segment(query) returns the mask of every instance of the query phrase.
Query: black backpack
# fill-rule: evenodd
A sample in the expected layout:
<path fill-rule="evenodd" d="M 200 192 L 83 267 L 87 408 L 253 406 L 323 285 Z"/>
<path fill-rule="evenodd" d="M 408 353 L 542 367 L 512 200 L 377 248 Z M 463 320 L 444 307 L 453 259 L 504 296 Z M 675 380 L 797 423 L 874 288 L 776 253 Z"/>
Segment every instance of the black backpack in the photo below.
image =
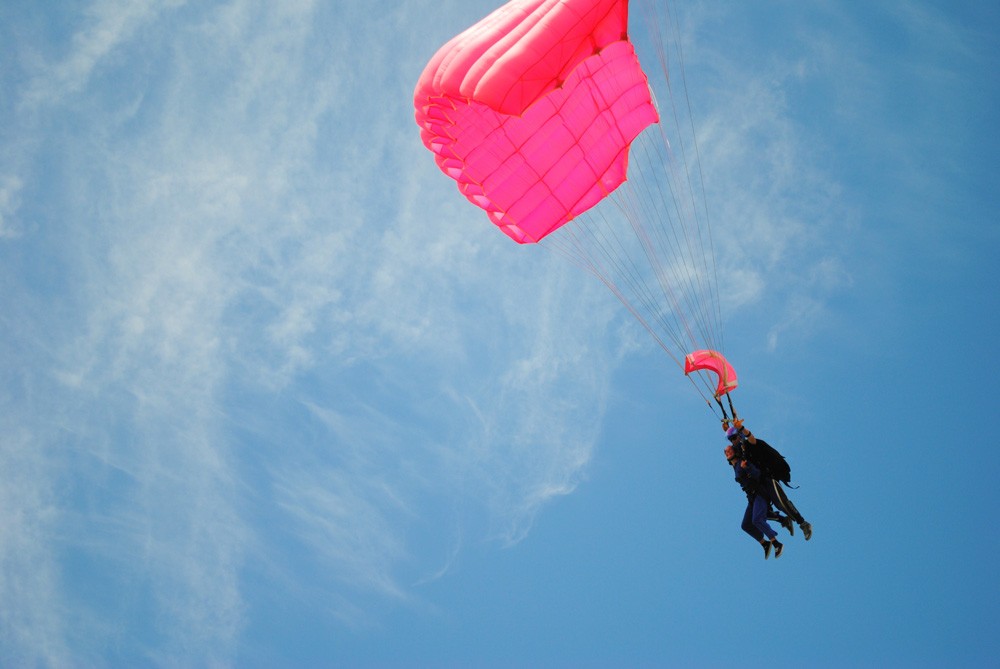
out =
<path fill-rule="evenodd" d="M 759 468 L 764 475 L 786 484 L 790 484 L 790 466 L 782 455 L 765 441 L 756 437 L 756 444 L 744 443 L 744 450 L 749 460 Z"/>

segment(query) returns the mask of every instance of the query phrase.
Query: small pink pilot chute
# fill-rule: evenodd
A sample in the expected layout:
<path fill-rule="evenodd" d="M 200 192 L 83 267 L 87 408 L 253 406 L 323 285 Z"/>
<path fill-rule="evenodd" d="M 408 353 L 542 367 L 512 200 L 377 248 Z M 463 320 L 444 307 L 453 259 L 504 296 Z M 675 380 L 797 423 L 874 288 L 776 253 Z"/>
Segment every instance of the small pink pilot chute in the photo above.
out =
<path fill-rule="evenodd" d="M 735 370 L 732 366 L 720 353 L 710 350 L 700 350 L 686 355 L 684 370 L 686 376 L 694 371 L 705 370 L 713 372 L 717 375 L 718 379 L 715 395 L 717 399 L 737 388 L 737 375 Z"/>
<path fill-rule="evenodd" d="M 506 234 L 519 243 L 534 243 L 596 204 L 626 180 L 629 144 L 649 125 L 658 121 L 646 78 L 627 34 L 628 0 L 513 0 L 442 46 L 423 71 L 414 91 L 415 114 L 424 145 L 433 152 L 439 168 L 457 182 L 460 191 Z"/>

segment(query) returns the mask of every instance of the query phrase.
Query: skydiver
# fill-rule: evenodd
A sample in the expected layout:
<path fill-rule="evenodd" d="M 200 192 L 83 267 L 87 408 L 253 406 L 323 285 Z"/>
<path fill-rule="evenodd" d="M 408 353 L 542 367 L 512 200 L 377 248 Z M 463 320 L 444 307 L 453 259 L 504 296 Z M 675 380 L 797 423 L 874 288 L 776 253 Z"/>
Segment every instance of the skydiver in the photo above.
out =
<path fill-rule="evenodd" d="M 785 512 L 787 516 L 782 518 L 779 512 L 775 519 L 793 535 L 792 519 L 799 525 L 807 542 L 811 537 L 812 531 L 811 524 L 806 521 L 788 497 L 779 482 L 765 473 L 761 473 L 757 487 L 765 494 L 769 501 L 777 509 Z M 758 440 L 743 424 L 742 420 L 738 419 L 727 430 L 727 437 L 732 445 L 742 456 L 748 456 L 753 460 L 754 450 L 758 444 Z M 767 445 L 763 440 L 759 440 L 763 444 Z"/>
<path fill-rule="evenodd" d="M 776 559 L 782 555 L 783 545 L 777 538 L 777 534 L 766 520 L 772 501 L 766 494 L 766 488 L 761 485 L 761 474 L 759 469 L 752 463 L 741 457 L 733 443 L 725 447 L 724 452 L 728 463 L 733 467 L 735 478 L 747 496 L 747 504 L 742 521 L 741 528 L 762 546 L 766 560 L 773 549 Z"/>

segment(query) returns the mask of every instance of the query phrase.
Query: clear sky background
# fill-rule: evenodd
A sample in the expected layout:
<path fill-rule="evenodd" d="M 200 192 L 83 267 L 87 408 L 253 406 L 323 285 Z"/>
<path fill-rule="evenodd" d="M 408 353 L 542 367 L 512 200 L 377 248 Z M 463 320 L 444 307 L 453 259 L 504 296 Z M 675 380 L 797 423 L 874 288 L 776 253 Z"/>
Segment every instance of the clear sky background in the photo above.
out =
<path fill-rule="evenodd" d="M 787 455 L 800 488 L 790 494 L 816 531 L 807 544 L 797 532 L 780 560 L 767 560 L 739 527 L 744 501 L 722 457 L 723 437 L 715 418 L 678 370 L 599 283 L 553 254 L 512 244 L 436 168 L 413 123 L 412 86 L 436 48 L 497 6 L 485 0 L 231 0 L 224 2 L 93 0 L 53 3 L 5 0 L 0 7 L 0 660 L 2 666 L 800 666 L 993 667 L 1000 663 L 995 380 L 998 376 L 1000 9 L 990 2 L 677 2 L 689 84 L 715 217 L 724 233 L 720 271 L 742 273 L 744 290 L 724 294 L 727 353 L 742 375 L 736 401 L 749 426 Z"/>

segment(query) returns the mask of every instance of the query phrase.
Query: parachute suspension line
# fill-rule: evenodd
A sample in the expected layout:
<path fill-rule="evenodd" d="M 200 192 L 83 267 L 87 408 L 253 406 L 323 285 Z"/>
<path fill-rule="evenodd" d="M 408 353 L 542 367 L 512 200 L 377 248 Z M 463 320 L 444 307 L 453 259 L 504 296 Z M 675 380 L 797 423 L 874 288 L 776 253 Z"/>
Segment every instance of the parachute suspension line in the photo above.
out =
<path fill-rule="evenodd" d="M 647 331 L 664 352 L 683 370 L 683 364 L 674 352 L 683 343 L 673 340 L 674 348 L 665 343 L 656 328 L 648 321 L 644 314 L 628 296 L 621 286 L 611 278 L 612 274 L 598 263 L 598 259 L 588 252 L 588 248 L 581 240 L 581 235 L 592 234 L 603 238 L 607 245 L 598 247 L 605 251 L 613 244 L 606 234 L 608 226 L 580 225 L 582 226 L 564 226 L 565 234 L 549 235 L 539 242 L 539 246 L 562 256 L 579 268 L 593 275 L 607 287 L 630 313 Z M 701 387 L 695 380 L 694 375 L 687 375 L 688 380 L 713 412 L 715 412 L 710 400 L 714 391 L 704 374 L 698 373 L 698 377 L 701 382 Z M 630 277 L 631 291 L 643 301 L 648 303 L 654 299 L 643 290 L 644 285 L 640 277 L 634 276 L 633 273 L 622 270 L 621 275 Z M 607 254 L 605 260 L 618 265 L 618 257 L 613 254 Z M 719 405 L 725 417 L 725 410 L 720 401 Z M 670 334 L 670 328 L 665 329 Z M 616 239 L 615 243 L 621 243 Z"/>
<path fill-rule="evenodd" d="M 637 171 L 649 177 L 630 180 L 612 199 L 624 214 L 641 245 L 643 252 L 654 271 L 654 276 L 661 292 L 669 298 L 673 312 L 679 320 L 679 329 L 687 334 L 688 341 L 697 341 L 685 316 L 693 311 L 688 290 L 681 290 L 682 300 L 672 286 L 683 286 L 685 277 L 680 274 L 680 263 L 671 263 L 668 259 L 678 257 L 664 233 L 671 219 L 669 209 L 665 206 L 655 206 L 661 203 L 665 205 L 673 203 L 663 192 L 660 178 L 651 178 L 661 165 L 650 154 L 647 136 L 632 144 L 632 158 L 645 159 L 645 166 L 653 173 L 647 173 L 645 168 Z M 657 192 L 653 192 L 649 185 L 650 177 L 656 185 Z M 656 221 L 656 224 L 645 225 L 643 221 Z M 637 190 L 643 190 L 643 196 L 639 197 Z"/>
<path fill-rule="evenodd" d="M 648 1 L 639 3 L 646 13 L 645 25 L 650 26 L 648 34 L 654 45 L 660 67 L 658 72 L 663 88 L 668 94 L 672 126 L 677 132 L 677 142 L 683 174 L 679 170 L 672 170 L 673 178 L 670 183 L 676 208 L 681 201 L 689 202 L 691 216 L 679 216 L 678 218 L 688 249 L 687 257 L 698 264 L 698 271 L 692 271 L 693 276 L 700 281 L 702 299 L 698 301 L 706 326 L 706 340 L 713 349 L 723 350 L 721 307 L 718 290 L 718 273 L 703 173 L 684 66 L 683 48 L 677 22 L 672 17 L 668 3 L 661 3 L 664 8 L 660 13 Z M 668 32 L 677 48 L 678 66 L 687 112 L 686 122 L 682 122 L 682 115 L 679 110 L 671 81 L 669 58 L 670 51 L 664 41 Z M 694 148 L 694 161 L 698 178 L 696 186 L 682 129 L 686 126 L 690 135 L 690 142 Z M 661 119 L 659 126 L 663 144 L 671 155 L 666 123 Z M 674 181 L 683 182 L 680 187 L 674 187 Z M 700 190 L 700 199 L 695 193 Z"/>
<path fill-rule="evenodd" d="M 627 181 L 608 198 L 614 202 L 620 213 L 628 222 L 646 260 L 646 266 L 652 269 L 653 277 L 645 277 L 634 258 L 635 250 L 630 253 L 628 241 L 623 241 L 617 233 L 617 228 L 608 218 L 603 209 L 599 209 L 604 229 L 615 235 L 615 248 L 621 251 L 629 271 L 620 273 L 650 318 L 659 324 L 681 351 L 687 348 L 683 343 L 682 333 L 687 333 L 688 341 L 692 343 L 696 341 L 685 314 L 697 313 L 690 302 L 689 291 L 681 291 L 686 300 L 683 306 L 672 286 L 681 283 L 676 273 L 672 282 L 665 276 L 664 267 L 676 268 L 679 263 L 664 264 L 662 255 L 644 222 L 660 219 L 660 225 L 649 226 L 654 233 L 666 229 L 663 223 L 664 207 L 655 205 L 668 203 L 662 191 L 659 178 L 654 178 L 664 163 L 660 160 L 649 159 L 648 151 L 644 154 L 647 159 L 648 169 L 638 171 L 642 176 Z M 668 323 L 650 282 L 659 286 L 659 293 L 668 299 L 674 324 Z M 657 184 L 658 193 L 651 193 L 650 182 Z M 604 273 L 603 279 L 614 283 L 612 275 Z M 596 226 L 585 221 L 583 226 L 589 230 Z M 645 149 L 647 142 L 640 140 L 637 144 Z M 606 106 L 607 101 L 601 100 L 601 106 Z M 637 191 L 643 191 L 642 198 Z M 595 217 L 585 215 L 584 219 Z"/>
<path fill-rule="evenodd" d="M 622 217 L 629 222 L 634 238 L 622 239 L 620 228 L 611 221 L 603 208 L 584 215 L 583 230 L 591 232 L 599 230 L 603 233 L 594 236 L 603 256 L 615 266 L 616 273 L 602 272 L 595 266 L 604 281 L 614 285 L 614 290 L 620 299 L 627 297 L 621 287 L 615 281 L 615 275 L 624 281 L 639 305 L 628 305 L 633 314 L 640 305 L 649 318 L 642 318 L 643 325 L 650 330 L 650 319 L 656 322 L 666 333 L 680 352 L 685 348 L 680 332 L 686 331 L 693 342 L 685 315 L 689 309 L 682 308 L 671 286 L 671 282 L 665 280 L 662 263 L 643 224 L 643 220 L 652 220 L 658 209 L 653 203 L 666 202 L 662 195 L 656 199 L 650 196 L 638 197 L 634 183 L 644 185 L 649 181 L 649 176 L 626 182 L 608 198 L 614 203 Z M 668 298 L 674 323 L 667 322 L 655 289 L 650 285 L 651 281 L 660 288 L 659 293 Z M 646 266 L 653 270 L 653 278 L 641 270 L 634 244 L 637 240 L 646 259 Z M 615 252 L 608 253 L 608 234 L 614 238 Z M 680 362 L 675 354 L 670 354 L 680 366 Z M 656 165 L 655 161 L 650 161 L 651 169 Z M 656 231 L 663 226 L 652 226 Z M 615 255 L 622 260 L 616 263 Z M 600 221 L 588 221 L 599 217 Z M 576 248 L 584 249 L 582 244 Z M 642 172 L 649 175 L 653 172 Z"/>
<path fill-rule="evenodd" d="M 653 273 L 650 278 L 663 296 L 667 298 L 670 307 L 669 312 L 673 325 L 667 322 L 663 309 L 654 309 L 653 313 L 664 328 L 671 332 L 674 340 L 680 350 L 689 348 L 688 342 L 697 341 L 687 317 L 687 313 L 693 313 L 689 291 L 673 287 L 684 285 L 684 277 L 679 274 L 678 263 L 671 263 L 664 259 L 665 251 L 669 259 L 669 250 L 664 249 L 662 237 L 665 225 L 647 225 L 643 222 L 662 218 L 663 212 L 651 207 L 649 203 L 660 201 L 649 196 L 637 197 L 636 189 L 626 184 L 621 193 L 612 199 L 628 222 Z"/>
<path fill-rule="evenodd" d="M 603 239 L 604 244 L 596 247 L 603 252 L 610 247 L 621 242 L 616 235 L 613 241 L 606 234 L 615 229 L 612 225 L 581 225 L 576 226 L 564 226 L 565 234 L 551 235 L 541 240 L 540 245 L 562 255 L 579 267 L 592 274 L 608 288 L 678 366 L 683 370 L 683 364 L 674 351 L 681 350 L 682 342 L 674 340 L 672 348 L 665 342 L 658 331 L 646 317 L 645 313 L 656 314 L 655 299 L 638 273 L 622 270 L 618 273 L 618 277 L 625 277 L 634 298 L 630 299 L 626 292 L 613 278 L 614 274 L 602 266 L 596 256 L 589 252 L 589 247 L 581 240 L 581 236 L 595 236 Z M 707 394 L 689 375 L 689 381 L 709 406 L 712 392 L 706 383 Z M 605 255 L 605 260 L 618 265 L 619 256 L 610 253 Z M 634 300 L 642 301 L 645 312 L 637 306 Z M 672 328 L 663 328 L 667 334 L 672 334 Z"/>
<path fill-rule="evenodd" d="M 631 245 L 623 241 L 620 247 L 626 255 L 630 266 L 638 267 L 638 257 L 646 257 L 645 265 L 650 271 L 642 272 L 637 269 L 629 274 L 629 282 L 651 319 L 667 332 L 679 351 L 686 351 L 697 346 L 699 339 L 692 330 L 688 315 L 697 315 L 698 311 L 692 301 L 697 295 L 690 278 L 690 263 L 686 262 L 678 241 L 671 244 L 667 232 L 669 227 L 676 241 L 676 226 L 671 222 L 670 205 L 676 210 L 676 198 L 668 197 L 663 190 L 661 173 L 667 166 L 658 153 L 650 149 L 651 142 L 654 149 L 658 146 L 655 133 L 648 132 L 632 145 L 631 161 L 642 163 L 637 170 L 634 165 L 631 171 L 632 177 L 608 198 L 632 230 Z M 589 220 L 600 214 L 606 230 L 615 230 L 619 227 L 609 220 L 609 212 L 597 207 L 598 214 L 587 212 L 579 226 L 567 227 L 589 230 L 599 223 Z M 670 309 L 664 309 L 657 294 L 665 297 Z M 708 336 L 699 318 L 701 340 Z M 613 284 L 614 277 L 606 276 Z"/>
<path fill-rule="evenodd" d="M 687 116 L 691 129 L 691 135 L 698 175 L 698 180 L 702 196 L 701 202 L 704 209 L 705 223 L 704 227 L 707 233 L 710 252 L 708 256 L 711 260 L 711 268 L 713 276 L 712 287 L 714 287 L 717 325 L 720 338 L 718 342 L 719 349 L 724 349 L 724 331 L 722 327 L 721 298 L 718 292 L 718 268 L 715 258 L 714 237 L 712 231 L 711 219 L 698 138 L 694 125 L 694 117 L 686 77 L 686 69 L 684 65 L 684 58 L 683 43 L 679 36 L 679 32 L 674 22 L 675 41 L 677 45 L 680 64 L 681 79 L 687 111 Z M 735 419 L 735 410 L 733 414 Z"/>
<path fill-rule="evenodd" d="M 647 193 L 641 200 L 650 211 L 642 217 L 634 217 L 630 221 L 640 238 L 645 240 L 645 249 L 651 263 L 657 270 L 657 277 L 665 294 L 675 292 L 673 286 L 678 286 L 684 305 L 675 296 L 672 301 L 683 320 L 689 343 L 688 348 L 697 348 L 700 342 L 713 342 L 711 323 L 704 316 L 705 312 L 703 303 L 708 296 L 693 266 L 696 254 L 689 244 L 682 243 L 678 229 L 685 233 L 685 216 L 678 206 L 679 199 L 669 168 L 668 143 L 661 134 L 659 143 L 655 140 L 656 132 L 632 144 L 649 168 L 640 171 L 654 176 L 640 180 Z M 689 313 L 697 327 L 698 337 L 694 334 L 686 317 Z M 662 207 L 650 206 L 650 202 L 664 203 Z M 669 196 L 662 190 L 665 181 L 669 190 Z M 658 222 L 644 226 L 643 220 Z M 655 192 L 649 184 L 650 180 L 655 184 Z"/>
<path fill-rule="evenodd" d="M 634 246 L 634 239 L 623 239 L 615 222 L 608 218 L 608 212 L 599 208 L 586 213 L 577 225 L 565 226 L 542 241 L 542 245 L 558 250 L 604 282 L 632 314 L 654 337 L 657 342 L 671 357 L 679 367 L 684 368 L 679 357 L 688 345 L 680 334 L 683 329 L 678 319 L 683 319 L 683 311 L 676 302 L 676 297 L 671 290 L 664 291 L 673 308 L 664 310 L 646 274 L 638 266 L 635 249 L 628 250 L 630 241 Z M 619 202 L 619 211 L 627 211 L 635 203 Z M 665 343 L 660 331 L 673 343 L 672 349 Z"/>
<path fill-rule="evenodd" d="M 711 260 L 711 270 L 715 268 L 715 256 L 709 223 L 707 196 L 698 145 L 698 138 L 694 126 L 694 118 L 687 86 L 687 76 L 684 66 L 684 49 L 677 21 L 671 17 L 669 3 L 663 2 L 663 22 L 658 24 L 656 16 L 649 16 L 650 25 L 657 26 L 651 33 L 660 67 L 664 86 L 668 94 L 674 125 L 678 132 L 677 141 L 681 154 L 681 163 L 684 169 L 684 182 L 694 218 L 697 223 L 694 227 L 701 253 L 691 256 L 702 258 L 708 290 L 718 284 L 717 273 L 712 271 L 711 275 L 716 281 L 708 281 L 709 271 L 708 261 Z M 678 113 L 677 101 L 671 76 L 670 53 L 663 36 L 669 31 L 676 49 L 678 70 L 684 92 L 687 125 L 695 151 L 695 162 L 698 172 L 702 207 L 698 207 L 698 199 L 695 194 L 695 184 L 691 174 L 691 163 L 688 159 L 687 146 L 682 131 L 682 114 Z M 703 225 L 707 226 L 709 241 L 709 253 L 704 253 L 705 243 L 701 233 Z M 713 302 L 718 303 L 718 291 L 712 291 Z M 704 210 L 704 224 L 700 221 Z M 691 240 L 687 236 L 688 228 L 685 228 L 686 239 Z M 649 5 L 644 5 L 649 15 Z"/>
<path fill-rule="evenodd" d="M 638 315 L 638 306 L 643 307 L 650 314 L 654 300 L 643 280 L 642 273 L 627 249 L 627 241 L 622 239 L 615 226 L 610 223 L 603 211 L 588 213 L 579 225 L 565 227 L 566 249 L 580 259 L 581 264 L 612 288 L 616 295 L 625 301 L 633 314 Z M 620 284 L 623 283 L 640 304 L 635 306 L 627 298 Z M 544 239 L 556 243 L 560 237 L 551 236 Z M 641 317 L 641 322 L 649 329 L 649 324 Z"/>
<path fill-rule="evenodd" d="M 545 246 L 563 254 L 576 264 L 590 272 L 609 288 L 622 304 L 647 331 L 657 343 L 682 370 L 684 365 L 671 348 L 667 346 L 656 330 L 628 298 L 617 284 L 610 279 L 608 275 L 600 270 L 584 256 L 575 254 L 563 245 L 554 243 Z M 686 376 L 692 385 L 705 402 L 711 408 L 711 403 L 709 399 L 713 394 L 711 386 L 705 379 L 703 375 L 699 374 L 705 389 L 701 388 L 690 375 Z M 674 340 L 674 347 L 680 343 Z M 644 300 L 652 299 L 647 295 Z M 542 241 L 548 241 L 551 237 L 549 237 Z M 725 408 L 721 409 L 725 416 Z M 667 333 L 672 332 L 667 327 Z"/>
<path fill-rule="evenodd" d="M 714 250 L 710 244 L 706 250 L 703 232 L 704 224 L 697 204 L 687 149 L 687 143 L 679 131 L 681 127 L 680 116 L 677 110 L 676 99 L 668 77 L 667 84 L 675 125 L 678 129 L 678 142 L 684 174 L 684 184 L 690 205 L 691 217 L 689 224 L 684 227 L 685 240 L 688 245 L 696 247 L 698 252 L 693 250 L 689 252 L 693 260 L 700 261 L 698 272 L 705 298 L 699 302 L 705 310 L 701 313 L 713 335 L 709 340 L 714 349 L 721 348 L 721 321 L 717 319 L 713 321 L 713 312 L 718 313 L 719 305 L 717 286 L 717 275 L 712 269 L 715 265 Z M 712 310 L 712 303 L 716 308 Z"/>
<path fill-rule="evenodd" d="M 594 258 L 589 255 L 582 247 L 576 234 L 567 234 L 566 244 L 551 235 L 540 241 L 539 245 L 562 255 L 582 269 L 592 274 L 609 288 L 612 292 L 633 316 L 649 333 L 657 343 L 674 361 L 683 370 L 683 365 L 671 348 L 661 338 L 655 328 L 651 326 L 643 314 L 624 293 L 617 283 L 611 280 L 607 271 L 601 269 Z"/>
<path fill-rule="evenodd" d="M 679 32 L 665 3 L 655 2 L 662 10 L 655 9 L 648 0 L 638 0 L 645 13 L 652 43 L 647 51 L 659 59 L 642 59 L 647 65 L 651 97 L 661 116 L 656 131 L 649 127 L 633 141 L 629 150 L 628 179 L 607 196 L 610 203 L 591 209 L 542 239 L 540 245 L 560 254 L 603 282 L 681 369 L 686 352 L 701 348 L 722 349 L 721 309 L 713 242 L 708 221 L 707 197 L 696 137 L 692 154 L 687 147 L 692 141 L 683 134 L 695 135 L 682 58 L 678 61 L 688 117 L 682 124 L 682 112 L 670 83 L 666 39 L 679 44 Z M 716 403 L 725 416 L 725 406 L 715 396 L 715 387 L 704 374 L 689 375 L 693 385 L 714 413 Z M 661 109 L 654 91 L 667 94 L 666 107 Z M 606 100 L 594 100 L 603 106 Z"/>
<path fill-rule="evenodd" d="M 414 91 L 415 112 L 424 145 L 435 154 L 439 169 L 455 180 L 466 199 L 483 209 L 496 226 L 518 243 L 541 241 L 602 281 L 680 368 L 686 352 L 702 348 L 721 349 L 721 308 L 704 179 L 696 136 L 690 159 L 687 134 L 695 135 L 678 28 L 670 16 L 669 0 L 630 0 L 646 11 L 648 36 L 642 45 L 628 38 L 627 2 L 616 3 L 621 11 L 607 13 L 575 11 L 590 1 L 550 1 L 525 15 L 526 2 L 510 2 L 445 44 L 426 65 Z M 671 86 L 668 58 L 677 53 L 688 123 L 681 123 L 682 109 Z M 582 68 L 580 44 L 609 54 Z M 508 81 L 524 84 L 522 95 L 509 96 Z M 725 383 L 712 389 L 701 377 L 712 398 L 726 389 Z M 647 169 L 628 169 L 629 157 Z M 605 198 L 612 202 L 578 215 Z M 666 97 L 661 111 L 652 91 Z M 462 91 L 475 87 L 471 99 Z M 492 69 L 502 61 L 502 73 Z M 576 217 L 580 223 L 563 225 Z"/>
<path fill-rule="evenodd" d="M 642 312 L 642 325 L 650 330 L 655 323 L 676 346 L 671 355 L 679 364 L 678 354 L 707 344 L 718 348 L 707 300 L 714 300 L 712 289 L 704 289 L 707 273 L 695 269 L 699 264 L 688 229 L 691 217 L 684 212 L 682 190 L 675 183 L 683 180 L 669 158 L 669 144 L 661 129 L 658 142 L 656 132 L 649 129 L 632 143 L 630 158 L 646 162 L 641 169 L 629 169 L 630 178 L 608 197 L 631 228 L 633 235 L 623 240 L 621 226 L 611 222 L 605 207 L 593 209 L 580 216 L 577 224 L 563 226 L 542 240 L 561 248 L 564 255 L 576 257 L 575 262 L 607 284 L 635 315 Z M 596 107 L 605 108 L 608 103 L 599 91 L 591 90 Z M 669 197 L 664 191 L 664 181 L 670 189 Z M 657 335 L 656 340 L 663 347 L 663 338 Z M 686 241 L 681 241 L 678 226 Z"/>
<path fill-rule="evenodd" d="M 696 234 L 698 230 L 697 221 L 692 222 L 689 216 L 678 215 L 679 225 L 671 228 L 675 238 L 679 235 L 677 230 L 679 226 L 685 252 L 679 251 L 680 257 L 686 258 L 691 265 L 685 270 L 692 285 L 691 293 L 699 298 L 696 300 L 697 308 L 692 310 L 692 314 L 696 314 L 701 324 L 702 341 L 714 349 L 720 348 L 716 334 L 719 328 L 717 322 L 713 321 L 710 302 L 717 302 L 717 297 L 708 274 L 704 269 L 707 265 L 705 248 L 703 244 L 694 245 L 691 240 L 696 236 L 691 229 L 693 223 Z M 676 176 L 670 182 L 671 192 L 676 192 L 677 188 L 674 184 Z M 680 195 L 674 195 L 675 201 L 681 201 Z M 678 237 L 676 244 L 681 247 L 681 241 Z M 666 160 L 673 161 L 671 153 Z M 664 145 L 668 141 L 664 135 Z M 663 126 L 658 129 L 663 133 Z M 700 239 L 700 232 L 696 235 Z"/>
<path fill-rule="evenodd" d="M 698 176 L 698 183 L 701 193 L 701 202 L 704 215 L 704 224 L 697 227 L 699 238 L 703 226 L 708 238 L 709 253 L 701 256 L 710 260 L 712 279 L 709 285 L 713 292 L 717 330 L 719 337 L 717 344 L 719 351 L 724 349 L 720 294 L 718 290 L 718 269 L 715 257 L 714 240 L 704 175 L 697 132 L 694 123 L 694 116 L 686 76 L 683 42 L 681 38 L 678 22 L 672 18 L 669 2 L 664 2 L 666 21 L 672 27 L 673 42 L 676 46 L 681 83 L 687 114 L 688 123 Z M 667 87 L 674 101 L 669 75 L 667 56 L 668 52 L 663 41 L 663 30 L 655 30 L 654 33 L 661 64 L 661 68 L 664 73 Z M 699 210 L 692 190 L 692 205 L 697 216 Z M 685 166 L 687 169 L 687 161 L 685 157 Z M 689 178 L 689 184 L 693 185 Z"/>
<path fill-rule="evenodd" d="M 682 354 L 689 346 L 680 334 L 683 330 L 682 320 L 684 313 L 668 283 L 659 282 L 661 291 L 669 298 L 672 308 L 665 310 L 650 283 L 649 272 L 641 269 L 638 259 L 641 255 L 634 247 L 642 232 L 633 227 L 633 234 L 624 237 L 620 219 L 613 217 L 616 210 L 598 207 L 582 215 L 574 225 L 566 225 L 542 240 L 541 244 L 558 251 L 605 283 L 632 314 L 654 337 L 658 344 L 683 368 L 678 353 Z M 612 198 L 622 218 L 640 221 L 641 215 L 636 212 L 645 201 L 641 198 Z M 667 346 L 653 324 L 673 343 L 673 349 Z M 628 192 L 627 185 L 618 191 Z"/>
<path fill-rule="evenodd" d="M 558 232 L 543 239 L 541 245 L 559 252 L 603 282 L 681 368 L 683 364 L 673 351 L 681 349 L 673 337 L 674 350 L 666 344 L 644 314 L 656 315 L 656 301 L 631 257 L 624 249 L 623 242 L 615 232 L 615 226 L 609 224 L 601 225 L 595 220 L 589 220 L 579 225 L 564 226 Z M 671 335 L 670 329 L 666 328 L 666 334 Z"/>

